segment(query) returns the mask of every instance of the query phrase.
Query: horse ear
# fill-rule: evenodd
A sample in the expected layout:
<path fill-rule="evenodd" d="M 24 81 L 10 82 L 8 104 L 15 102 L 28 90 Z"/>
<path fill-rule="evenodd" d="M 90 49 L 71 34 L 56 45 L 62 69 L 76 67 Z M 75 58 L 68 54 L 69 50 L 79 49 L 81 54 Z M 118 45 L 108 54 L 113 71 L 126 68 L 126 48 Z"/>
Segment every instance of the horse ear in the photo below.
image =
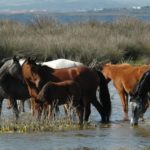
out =
<path fill-rule="evenodd" d="M 32 60 L 36 62 L 37 58 L 35 56 Z"/>
<path fill-rule="evenodd" d="M 13 60 L 15 63 L 17 61 L 18 63 L 18 60 L 16 56 L 15 57 L 14 55 Z"/>

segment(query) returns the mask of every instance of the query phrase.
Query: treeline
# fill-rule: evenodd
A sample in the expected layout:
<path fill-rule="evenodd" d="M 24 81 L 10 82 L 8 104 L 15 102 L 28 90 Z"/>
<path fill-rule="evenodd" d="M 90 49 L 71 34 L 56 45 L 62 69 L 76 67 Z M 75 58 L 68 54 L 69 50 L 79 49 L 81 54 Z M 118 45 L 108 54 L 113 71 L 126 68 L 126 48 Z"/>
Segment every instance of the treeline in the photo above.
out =
<path fill-rule="evenodd" d="M 129 60 L 138 61 L 144 63 L 149 63 L 150 49 L 150 23 L 144 22 L 138 20 L 127 18 L 121 18 L 114 22 L 109 23 L 105 23 L 93 21 L 89 21 L 85 22 L 64 24 L 60 23 L 53 19 L 44 17 L 37 18 L 30 23 L 26 24 L 9 20 L 0 20 L 0 59 L 1 59 L 15 55 L 24 56 L 33 56 L 37 57 L 41 61 L 46 61 L 59 58 L 65 58 L 83 62 L 88 65 L 94 60 L 100 61 L 107 60 L 114 62 L 128 61 Z"/>

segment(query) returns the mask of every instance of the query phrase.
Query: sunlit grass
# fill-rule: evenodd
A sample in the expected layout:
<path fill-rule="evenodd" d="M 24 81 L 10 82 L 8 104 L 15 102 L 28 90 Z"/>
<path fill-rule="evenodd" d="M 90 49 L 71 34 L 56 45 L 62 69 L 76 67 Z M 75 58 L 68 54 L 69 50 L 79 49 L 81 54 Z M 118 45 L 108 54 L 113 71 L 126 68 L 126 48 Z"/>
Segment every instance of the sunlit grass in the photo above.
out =
<path fill-rule="evenodd" d="M 66 131 L 73 130 L 90 129 L 94 129 L 98 126 L 96 124 L 92 123 L 86 123 L 82 125 L 77 124 L 79 123 L 74 123 L 68 118 L 62 118 L 64 119 L 48 120 L 43 121 L 27 120 L 22 120 L 17 122 L 10 120 L 2 121 L 0 124 L 0 133 L 13 133 L 15 132 L 20 133 L 24 133 L 41 132 L 53 132 Z"/>

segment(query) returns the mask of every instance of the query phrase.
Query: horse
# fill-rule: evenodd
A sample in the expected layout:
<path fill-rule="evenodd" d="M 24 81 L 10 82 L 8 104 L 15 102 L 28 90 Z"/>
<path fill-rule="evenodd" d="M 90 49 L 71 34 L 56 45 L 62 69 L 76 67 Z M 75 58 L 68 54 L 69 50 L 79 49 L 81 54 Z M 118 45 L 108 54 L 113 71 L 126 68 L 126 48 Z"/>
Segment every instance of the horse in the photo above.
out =
<path fill-rule="evenodd" d="M 51 106 L 51 109 L 49 109 L 48 117 L 50 118 L 52 113 L 53 108 L 59 105 L 63 105 L 65 104 L 69 106 L 69 109 L 76 108 L 76 112 L 79 118 L 79 124 L 82 124 L 83 122 L 83 108 L 81 99 L 82 93 L 81 95 L 81 90 L 80 85 L 76 82 L 72 80 L 64 80 L 66 81 L 58 82 L 52 82 L 50 81 L 45 84 L 40 91 L 37 97 L 37 100 L 38 102 L 47 103 Z"/>
<path fill-rule="evenodd" d="M 54 69 L 44 65 L 36 64 L 36 62 L 30 58 L 29 58 L 27 59 L 26 59 L 22 66 L 22 71 L 24 79 L 28 87 L 29 91 L 31 97 L 35 97 L 37 100 L 37 97 L 39 92 L 46 83 L 50 81 L 55 82 L 59 82 L 67 80 L 73 80 L 79 83 L 82 91 L 82 98 L 84 110 L 84 121 L 88 121 L 89 116 L 91 112 L 90 104 L 93 104 L 101 116 L 102 122 L 109 122 L 110 117 L 111 113 L 111 105 L 110 96 L 106 81 L 103 75 L 100 71 L 94 71 L 84 66 L 67 68 L 59 69 Z M 98 87 L 99 86 L 100 86 L 99 90 L 100 90 L 99 94 L 100 100 L 101 102 L 98 101 L 96 95 L 96 91 Z M 40 76 L 40 81 L 38 82 L 37 74 L 39 78 Z M 35 85 L 39 85 L 38 87 Z"/>
<path fill-rule="evenodd" d="M 67 59 L 59 58 L 61 59 L 51 60 L 53 61 L 41 62 L 42 63 L 38 62 L 39 63 L 43 65 L 45 65 L 52 68 L 57 69 L 66 68 L 80 66 L 85 66 L 84 64 L 80 62 L 74 61 Z M 18 103 L 20 105 L 17 105 L 21 107 L 19 107 L 20 109 L 20 110 L 24 112 L 24 102 L 25 101 L 22 100 L 18 101 Z M 18 60 L 20 61 L 19 62 L 22 67 L 23 62 L 24 64 L 25 59 L 23 58 Z M 66 116 L 67 114 L 67 107 L 68 106 L 64 105 L 64 109 Z M 31 106 L 32 108 L 32 103 L 33 103 L 31 100 Z M 9 103 L 8 101 L 8 106 L 11 107 L 9 104 Z"/>
<path fill-rule="evenodd" d="M 124 116 L 124 120 L 128 120 L 128 96 L 131 95 L 135 87 L 142 76 L 150 67 L 149 65 L 135 66 L 133 66 L 127 63 L 119 64 L 114 64 L 109 63 L 102 65 L 100 68 L 101 71 L 105 77 L 108 83 L 112 80 L 115 87 L 121 99 L 122 107 L 123 105 Z"/>
<path fill-rule="evenodd" d="M 138 121 L 141 116 L 143 116 L 149 106 L 150 96 L 149 94 L 150 90 L 150 70 L 148 70 L 148 71 L 144 73 L 141 79 L 135 88 L 133 93 L 132 94 L 130 98 L 131 109 L 132 115 L 130 121 L 131 125 L 138 125 Z"/>
<path fill-rule="evenodd" d="M 1 66 L 0 71 L 0 114 L 1 116 L 2 106 L 3 99 L 9 99 L 13 105 L 12 104 L 14 115 L 15 113 L 15 118 L 18 119 L 19 115 L 18 107 L 17 106 L 17 101 L 15 100 L 20 99 L 24 100 L 30 97 L 29 96 L 29 95 L 27 87 L 23 80 L 22 76 L 20 75 L 22 74 L 21 67 L 17 58 L 15 57 L 12 59 L 8 60 Z"/>
<path fill-rule="evenodd" d="M 42 65 L 45 65 L 52 68 L 56 69 L 67 68 L 79 66 L 85 66 L 83 63 L 79 62 L 66 59 L 61 58 L 59 59 L 53 60 L 51 61 L 43 62 Z"/>
<path fill-rule="evenodd" d="M 25 112 L 24 103 L 26 100 L 27 99 L 23 99 L 19 100 L 18 98 L 17 103 L 17 104 L 19 112 Z M 13 101 L 11 99 L 7 99 L 7 107 L 6 105 L 7 109 L 11 109 L 13 106 Z M 25 60 L 26 59 L 22 58 L 21 59 L 18 57 L 15 58 L 18 59 L 20 65 L 22 65 Z M 2 59 L 0 64 L 4 64 L 6 61 L 11 59 L 11 57 L 6 58 Z M 32 114 L 32 110 L 31 108 L 31 112 Z M 31 98 L 30 102 L 32 100 Z M 25 92 L 26 94 L 26 89 Z M 30 103 L 29 104 L 30 106 Z"/>

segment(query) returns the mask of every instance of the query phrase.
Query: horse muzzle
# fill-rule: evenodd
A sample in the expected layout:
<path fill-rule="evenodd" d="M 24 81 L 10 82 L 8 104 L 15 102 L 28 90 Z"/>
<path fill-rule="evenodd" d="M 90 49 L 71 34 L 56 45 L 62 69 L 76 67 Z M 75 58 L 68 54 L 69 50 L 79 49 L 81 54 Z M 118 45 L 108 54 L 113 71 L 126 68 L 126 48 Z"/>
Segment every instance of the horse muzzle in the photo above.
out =
<path fill-rule="evenodd" d="M 133 116 L 130 120 L 131 127 L 132 126 L 138 126 L 138 119 L 137 118 L 133 118 Z"/>

